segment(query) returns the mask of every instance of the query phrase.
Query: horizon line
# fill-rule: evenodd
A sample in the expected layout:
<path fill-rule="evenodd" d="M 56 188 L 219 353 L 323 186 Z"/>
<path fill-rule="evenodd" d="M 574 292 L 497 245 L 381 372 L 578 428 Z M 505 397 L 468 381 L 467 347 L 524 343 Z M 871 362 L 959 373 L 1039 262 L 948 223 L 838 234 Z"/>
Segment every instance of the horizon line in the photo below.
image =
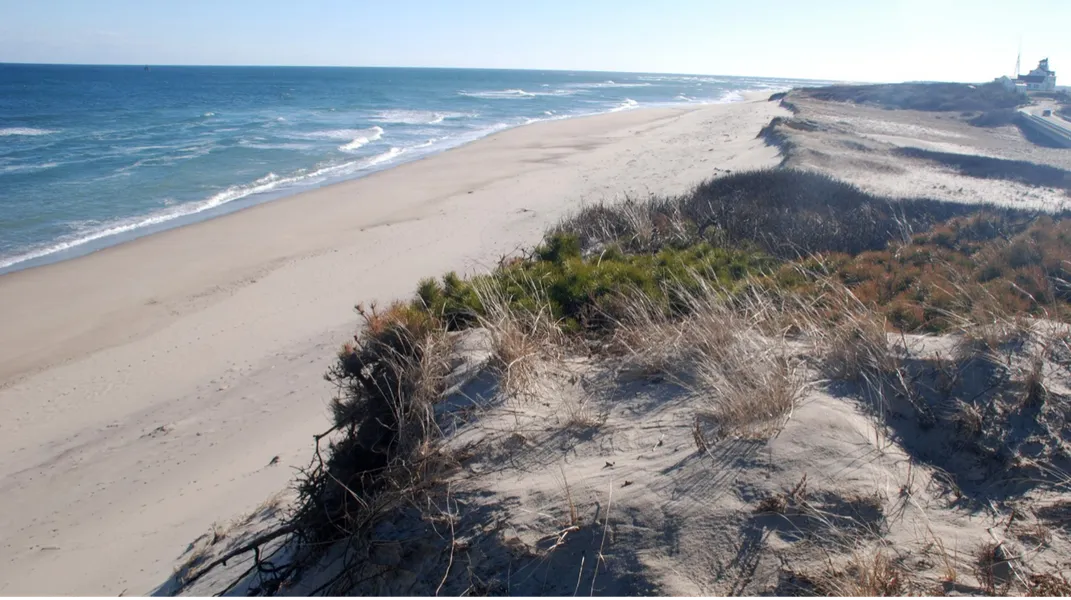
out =
<path fill-rule="evenodd" d="M 805 81 L 846 81 L 832 78 L 795 77 L 760 75 L 740 75 L 709 73 L 696 73 L 665 71 L 639 71 L 517 67 L 477 67 L 431 66 L 367 65 L 289 65 L 267 64 L 216 64 L 140 63 L 100 63 L 78 62 L 37 62 L 0 60 L 0 66 L 12 65 L 29 66 L 73 66 L 96 67 L 145 67 L 210 68 L 311 68 L 334 69 L 404 69 L 449 70 L 512 71 L 539 71 L 554 72 L 676 75 L 773 79 L 785 79 Z"/>

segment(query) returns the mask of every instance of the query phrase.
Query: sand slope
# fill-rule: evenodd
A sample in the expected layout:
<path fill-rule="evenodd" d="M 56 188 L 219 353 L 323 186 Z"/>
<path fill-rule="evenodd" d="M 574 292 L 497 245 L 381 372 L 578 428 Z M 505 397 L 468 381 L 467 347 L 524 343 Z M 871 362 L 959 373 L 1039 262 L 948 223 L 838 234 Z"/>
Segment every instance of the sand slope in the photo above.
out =
<path fill-rule="evenodd" d="M 925 197 L 961 203 L 985 202 L 1009 207 L 1049 211 L 1067 210 L 1071 205 L 1071 154 L 1064 149 L 1047 148 L 1033 144 L 1014 126 L 980 127 L 968 124 L 974 113 L 941 113 L 885 109 L 841 103 L 822 102 L 794 93 L 786 100 L 796 111 L 792 119 L 774 128 L 791 146 L 784 166 L 824 172 L 869 192 L 894 198 Z"/>
<path fill-rule="evenodd" d="M 1024 364 L 1049 335 L 1067 336 L 1067 326 L 1036 321 L 1024 347 L 1009 348 L 999 364 L 981 356 L 961 358 L 962 377 L 945 393 L 938 390 L 939 365 L 957 350 L 956 335 L 888 335 L 886 348 L 918 386 L 920 398 L 868 397 L 865 384 L 829 380 L 817 366 L 819 352 L 807 335 L 787 343 L 739 328 L 738 347 L 785 356 L 807 383 L 794 409 L 769 435 L 722 435 L 702 415 L 723 398 L 714 390 L 685 383 L 688 358 L 678 356 L 669 373 L 645 374 L 630 357 L 558 356 L 559 347 L 535 363 L 537 375 L 520 395 L 504 392 L 492 362 L 492 334 L 480 328 L 457 333 L 471 379 L 436 407 L 447 451 L 465 458 L 434 487 L 382 514 L 370 535 L 338 543 L 285 583 L 280 595 L 307 595 L 326 586 L 326 595 L 548 595 L 751 595 L 868 595 L 857 565 L 890 565 L 895 595 L 986 595 L 977 566 L 981 548 L 998 541 L 1009 553 L 1009 580 L 1016 591 L 1036 574 L 1061 573 L 1071 548 L 1067 534 L 1067 483 L 1052 488 L 1022 480 L 1024 462 L 1008 464 L 978 448 L 954 417 L 954 405 L 975 392 L 987 373 L 1006 372 L 1003 390 L 979 404 L 1016 390 Z M 241 577 L 253 564 L 247 551 L 198 580 L 183 595 L 205 596 L 230 588 L 242 595 L 272 580 L 270 575 Z M 262 524 L 260 529 L 237 528 L 197 546 L 209 556 L 194 570 L 272 527 Z M 1045 369 L 1051 416 L 1066 406 L 1069 379 L 1065 369 L 1052 362 Z M 1005 437 L 1008 452 L 1042 455 L 1045 442 L 1060 455 L 1058 436 L 1032 435 L 1030 443 L 1016 444 L 1017 434 Z M 261 549 L 277 567 L 294 544 L 274 555 L 272 545 Z M 932 407 L 936 420 L 927 422 L 911 403 Z M 353 586 L 335 578 L 344 564 Z M 704 448 L 697 448 L 696 427 L 703 431 Z"/>
<path fill-rule="evenodd" d="M 214 521 L 248 511 L 288 483 L 294 466 L 306 463 L 312 435 L 326 427 L 325 408 L 330 393 L 321 377 L 335 348 L 349 337 L 354 320 L 351 308 L 356 301 L 394 298 L 410 293 L 419 277 L 484 268 L 515 248 L 536 242 L 545 226 L 581 203 L 632 194 L 676 193 L 718 171 L 776 165 L 779 158 L 754 134 L 773 117 L 788 114 L 774 103 L 753 102 L 684 109 L 650 109 L 540 124 L 512 130 L 426 160 L 115 247 L 82 258 L 0 277 L 0 494 L 4 499 L 0 530 L 5 560 L 0 565 L 0 594 L 133 594 L 149 592 L 167 579 L 179 554 Z"/>

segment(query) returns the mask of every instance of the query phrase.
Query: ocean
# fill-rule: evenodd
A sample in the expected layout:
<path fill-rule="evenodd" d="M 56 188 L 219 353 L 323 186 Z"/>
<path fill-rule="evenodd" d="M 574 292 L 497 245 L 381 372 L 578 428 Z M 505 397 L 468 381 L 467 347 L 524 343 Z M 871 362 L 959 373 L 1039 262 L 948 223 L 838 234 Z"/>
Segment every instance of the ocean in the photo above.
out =
<path fill-rule="evenodd" d="M 746 90 L 775 90 L 827 82 L 780 79 L 654 74 L 462 69 L 94 66 L 0 64 L 0 273 L 84 254 L 132 238 L 215 216 L 305 190 L 364 175 L 457 146 L 501 130 L 538 121 L 656 106 L 732 102 Z"/>

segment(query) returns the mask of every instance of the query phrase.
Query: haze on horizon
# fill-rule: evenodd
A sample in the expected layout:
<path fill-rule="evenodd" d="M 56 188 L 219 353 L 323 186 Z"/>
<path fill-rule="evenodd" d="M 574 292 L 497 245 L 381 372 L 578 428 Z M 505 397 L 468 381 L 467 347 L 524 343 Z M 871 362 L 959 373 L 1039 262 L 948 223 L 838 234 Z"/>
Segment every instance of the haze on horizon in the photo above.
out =
<path fill-rule="evenodd" d="M 495 0 L 364 2 L 317 0 L 300 3 L 281 0 L 161 0 L 101 0 L 91 3 L 74 0 L 0 0 L 0 62 L 102 64 L 260 65 L 456 67 L 688 73 L 869 81 L 937 80 L 984 81 L 1011 74 L 1021 39 L 1023 73 L 1047 56 L 1057 73 L 1071 74 L 1071 3 L 1054 0 L 994 1 L 889 0 L 878 3 L 850 0 L 733 2 L 698 0 L 593 0 L 575 3 L 565 0 L 502 2 Z"/>

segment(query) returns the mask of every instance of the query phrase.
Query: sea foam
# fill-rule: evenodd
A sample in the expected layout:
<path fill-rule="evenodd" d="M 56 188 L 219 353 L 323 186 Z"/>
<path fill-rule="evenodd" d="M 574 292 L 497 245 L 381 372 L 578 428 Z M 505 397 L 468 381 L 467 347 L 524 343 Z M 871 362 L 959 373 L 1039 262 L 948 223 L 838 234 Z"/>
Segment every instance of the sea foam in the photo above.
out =
<path fill-rule="evenodd" d="M 50 135 L 59 132 L 55 130 L 21 127 L 15 127 L 13 128 L 0 128 L 0 136 L 37 136 Z"/>
<path fill-rule="evenodd" d="M 408 150 L 402 148 L 393 147 L 386 152 L 367 159 L 326 166 L 312 171 L 300 171 L 290 176 L 282 177 L 272 172 L 248 184 L 230 186 L 201 201 L 172 205 L 165 209 L 148 214 L 119 220 L 83 229 L 61 239 L 55 243 L 13 256 L 0 258 L 0 269 L 78 247 L 104 238 L 131 232 L 210 210 L 247 197 L 301 184 L 311 185 L 350 175 L 388 163 Z"/>
<path fill-rule="evenodd" d="M 49 163 L 33 164 L 0 166 L 0 174 L 24 172 L 29 172 L 45 170 L 57 167 L 60 163 L 50 162 Z"/>
<path fill-rule="evenodd" d="M 371 119 L 376 122 L 409 125 L 418 125 L 439 124 L 448 119 L 474 118 L 479 116 L 475 113 L 450 112 L 415 110 L 383 110 L 376 113 Z"/>
<path fill-rule="evenodd" d="M 464 96 L 486 99 L 516 99 L 533 98 L 538 95 L 521 89 L 507 89 L 505 90 L 479 91 L 472 92 L 468 91 L 459 91 L 458 94 Z"/>
<path fill-rule="evenodd" d="M 329 129 L 304 132 L 291 132 L 286 135 L 302 139 L 325 140 L 353 140 L 360 137 L 374 136 L 383 134 L 383 129 L 375 125 L 374 127 L 365 129 Z"/>

